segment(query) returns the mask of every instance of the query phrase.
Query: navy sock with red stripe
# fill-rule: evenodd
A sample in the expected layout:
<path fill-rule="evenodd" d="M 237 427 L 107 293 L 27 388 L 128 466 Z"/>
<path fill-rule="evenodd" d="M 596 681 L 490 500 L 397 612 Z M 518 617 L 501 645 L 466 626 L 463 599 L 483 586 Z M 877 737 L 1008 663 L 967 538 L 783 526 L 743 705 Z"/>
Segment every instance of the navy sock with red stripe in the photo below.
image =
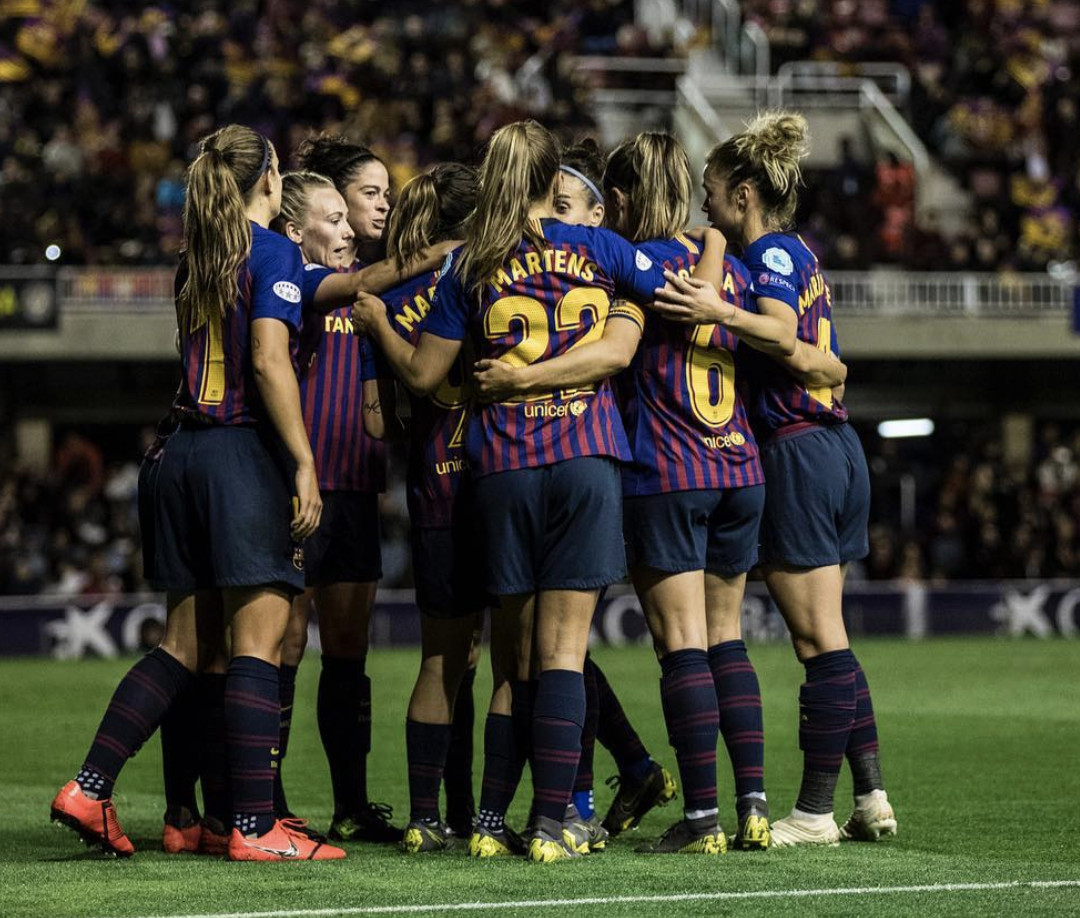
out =
<path fill-rule="evenodd" d="M 111 798 L 114 784 L 122 768 L 137 752 L 158 727 L 177 697 L 193 683 L 194 677 L 180 662 L 161 648 L 156 648 L 133 665 L 116 688 L 84 763 L 76 779 L 84 792 L 99 799 Z"/>
<path fill-rule="evenodd" d="M 447 724 L 427 724 L 408 719 L 406 723 L 406 742 L 410 804 L 410 821 L 439 820 L 439 791 L 442 780 L 451 738 L 451 727 Z"/>
<path fill-rule="evenodd" d="M 334 816 L 355 815 L 366 801 L 366 776 L 363 769 L 366 758 L 366 747 L 370 747 L 370 683 L 364 672 L 364 662 L 345 658 L 337 658 L 323 654 L 318 690 L 317 713 L 319 732 L 329 765 L 334 804 Z"/>
<path fill-rule="evenodd" d="M 224 698 L 224 716 L 233 807 L 233 825 L 245 834 L 263 835 L 272 828 L 275 820 L 273 800 L 274 762 L 280 738 L 279 667 L 254 657 L 240 656 L 231 660 L 227 671 Z"/>
<path fill-rule="evenodd" d="M 475 813 L 475 802 L 473 794 L 473 738 L 475 719 L 474 696 L 473 692 L 476 670 L 474 666 L 466 670 L 462 678 L 455 701 L 450 732 L 449 748 L 445 756 L 444 782 L 446 797 L 447 821 L 453 825 L 459 823 L 470 824 Z"/>
<path fill-rule="evenodd" d="M 160 724 L 163 776 L 166 806 L 166 820 L 174 820 L 171 824 L 180 825 L 179 818 L 184 817 L 199 820 L 199 809 L 196 794 L 196 784 L 199 780 L 202 729 L 196 678 L 192 678 L 188 686 L 179 693 Z"/>
<path fill-rule="evenodd" d="M 853 789 L 856 796 L 866 794 L 876 789 L 884 789 L 880 768 L 878 735 L 870 691 L 863 669 L 856 660 L 855 681 L 855 713 L 851 732 L 845 752 L 853 777 Z"/>
<path fill-rule="evenodd" d="M 485 722 L 484 767 L 481 791 L 479 818 L 481 824 L 495 833 L 501 830 L 505 816 L 519 784 L 525 761 L 525 757 L 518 745 L 512 716 L 489 713 Z"/>
<path fill-rule="evenodd" d="M 586 705 L 583 673 L 564 670 L 549 670 L 540 674 L 533 710 L 532 736 L 533 806 L 534 814 L 561 822 L 570 801 L 581 750 L 581 735 Z"/>
<path fill-rule="evenodd" d="M 640 780 L 647 775 L 652 761 L 639 736 L 630 723 L 624 710 L 601 669 L 591 659 L 586 663 L 591 666 L 597 689 L 598 721 L 596 738 L 612 755 L 621 774 Z"/>
<path fill-rule="evenodd" d="M 226 675 L 222 673 L 203 673 L 197 677 L 197 691 L 202 722 L 202 731 L 200 745 L 200 781 L 203 797 L 204 815 L 220 822 L 227 827 L 231 824 L 232 811 L 224 713 L 224 699 Z"/>
<path fill-rule="evenodd" d="M 708 657 L 718 702 L 720 731 L 725 743 L 734 773 L 736 797 L 764 794 L 764 739 L 761 695 L 758 677 L 748 656 L 745 643 L 740 639 L 721 643 L 709 648 Z"/>
<path fill-rule="evenodd" d="M 843 762 L 855 715 L 855 671 L 858 663 L 849 649 L 826 652 L 804 662 L 807 680 L 800 688 L 799 745 L 804 754 L 803 774 L 796 808 L 805 813 L 824 814 L 832 812 L 836 781 Z"/>
<path fill-rule="evenodd" d="M 574 784 L 573 801 L 579 812 L 586 819 L 593 815 L 593 793 L 594 778 L 593 769 L 595 744 L 598 727 L 599 711 L 598 689 L 595 665 L 587 654 L 583 674 L 586 700 L 584 721 L 581 740 L 581 754 Z"/>
<path fill-rule="evenodd" d="M 706 650 L 691 648 L 668 653 L 661 660 L 662 677 L 660 681 L 661 699 L 670 742 L 675 752 L 683 787 L 684 809 L 689 819 L 717 812 L 716 751 L 719 729 L 719 721 L 716 692 Z"/>
<path fill-rule="evenodd" d="M 286 756 L 290 737 L 295 696 L 295 684 L 299 667 L 291 665 L 281 665 L 279 671 L 280 731 L 277 762 L 274 787 L 275 811 L 279 816 L 290 814 L 289 807 L 283 786 L 282 769 L 283 762 Z"/>

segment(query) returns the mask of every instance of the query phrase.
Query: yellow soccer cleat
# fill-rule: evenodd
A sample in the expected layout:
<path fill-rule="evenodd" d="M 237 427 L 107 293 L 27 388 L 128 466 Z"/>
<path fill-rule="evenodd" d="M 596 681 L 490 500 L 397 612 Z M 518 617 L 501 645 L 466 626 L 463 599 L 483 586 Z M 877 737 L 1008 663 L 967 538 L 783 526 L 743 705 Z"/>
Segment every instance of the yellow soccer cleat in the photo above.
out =
<path fill-rule="evenodd" d="M 714 815 L 692 820 L 683 819 L 669 827 L 654 845 L 640 850 L 649 853 L 699 854 L 716 856 L 725 854 L 727 849 L 726 838 Z"/>
<path fill-rule="evenodd" d="M 547 863 L 580 857 L 587 853 L 588 845 L 587 840 L 581 844 L 586 849 L 582 852 L 575 844 L 572 835 L 564 830 L 562 824 L 551 819 L 537 816 L 532 827 L 526 856 L 529 861 L 537 863 Z"/>
<path fill-rule="evenodd" d="M 452 845 L 453 837 L 445 825 L 437 821 L 429 821 L 418 820 L 410 823 L 405 829 L 404 834 L 399 846 L 403 853 L 413 854 L 445 850 Z"/>

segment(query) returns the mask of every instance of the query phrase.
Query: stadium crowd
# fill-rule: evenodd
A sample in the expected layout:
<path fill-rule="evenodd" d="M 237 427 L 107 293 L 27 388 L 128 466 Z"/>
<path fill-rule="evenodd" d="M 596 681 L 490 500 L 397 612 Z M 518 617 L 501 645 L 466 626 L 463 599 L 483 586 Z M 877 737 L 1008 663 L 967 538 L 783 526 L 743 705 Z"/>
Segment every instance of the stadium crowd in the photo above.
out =
<path fill-rule="evenodd" d="M 48 244 L 59 244 L 65 264 L 169 264 L 180 246 L 184 167 L 199 137 L 232 120 L 259 128 L 282 150 L 292 150 L 311 131 L 326 128 L 360 137 L 394 165 L 397 188 L 422 165 L 441 160 L 473 160 L 495 127 L 521 117 L 539 117 L 562 134 L 588 130 L 580 81 L 568 64 L 577 53 L 650 53 L 646 34 L 634 26 L 630 0 L 560 1 L 539 6 L 514 0 L 476 0 L 446 5 L 407 1 L 388 6 L 361 0 L 276 0 L 267 4 L 210 0 L 176 6 L 166 3 L 136 6 L 109 0 L 70 6 L 41 0 L 0 21 L 0 235 L 0 254 L 5 263 L 39 262 Z"/>
<path fill-rule="evenodd" d="M 1036 270 L 1077 257 L 1077 216 L 1080 212 L 1079 98 L 1080 94 L 1080 6 L 1058 0 L 743 0 L 744 19 L 760 24 L 769 39 L 774 68 L 795 60 L 838 61 L 852 63 L 894 61 L 905 65 L 912 75 L 912 92 L 905 114 L 932 154 L 954 170 L 977 203 L 971 226 L 956 236 L 942 238 L 934 225 L 915 227 L 911 209 L 895 207 L 901 187 L 887 181 L 896 163 L 879 164 L 877 177 L 865 174 L 855 161 L 844 162 L 825 182 L 811 184 L 812 194 L 804 199 L 804 214 L 832 214 L 838 206 L 842 228 L 828 262 L 834 267 L 863 267 L 870 261 L 890 261 L 924 270 Z M 869 190 L 878 212 L 866 214 L 865 201 Z M 870 232 L 860 232 L 866 219 L 873 220 Z"/>
<path fill-rule="evenodd" d="M 926 451 L 927 461 L 897 447 L 896 441 L 881 440 L 875 449 L 865 431 L 873 489 L 869 557 L 852 571 L 853 578 L 940 583 L 962 579 L 1080 577 L 1080 431 L 1050 423 L 1042 426 L 1030 465 L 1018 469 L 1003 462 L 1000 440 L 973 438 L 979 445 L 952 450 L 943 464 L 936 449 Z M 0 459 L 0 595 L 123 593 L 144 588 L 135 499 L 138 469 L 136 462 L 107 460 L 99 444 L 71 433 L 61 440 L 52 467 L 46 472 L 17 467 L 10 459 Z M 390 456 L 387 492 L 380 499 L 383 546 L 384 588 L 413 587 L 404 481 L 404 454 L 395 448 Z M 914 475 L 917 498 L 916 531 L 904 531 L 899 514 L 898 482 L 902 474 Z M 149 428 L 140 433 L 144 440 L 153 434 Z"/>

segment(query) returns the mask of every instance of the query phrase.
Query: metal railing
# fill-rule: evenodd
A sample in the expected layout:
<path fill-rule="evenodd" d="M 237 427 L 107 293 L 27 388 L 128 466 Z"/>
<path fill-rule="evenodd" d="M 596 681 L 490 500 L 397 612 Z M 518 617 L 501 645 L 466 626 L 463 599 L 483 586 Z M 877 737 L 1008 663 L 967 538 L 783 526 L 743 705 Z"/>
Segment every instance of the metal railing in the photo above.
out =
<path fill-rule="evenodd" d="M 1075 286 L 1037 273 L 1003 275 L 980 273 L 889 271 L 827 272 L 836 310 L 844 315 L 858 315 L 870 317 L 971 318 L 1009 318 L 1016 319 L 1064 317 L 1071 314 Z"/>
<path fill-rule="evenodd" d="M 827 271 L 835 306 L 846 315 L 878 316 L 1018 318 L 1062 317 L 1072 313 L 1075 285 L 1072 281 L 1056 280 L 1043 273 L 998 274 L 986 273 L 919 272 L 900 269 L 881 269 L 863 272 Z M 60 272 L 59 313 L 95 311 L 104 314 L 173 310 L 173 268 L 108 269 L 65 268 Z M 710 108 L 694 101 L 692 89 L 689 100 L 700 104 L 691 108 L 707 131 L 723 130 Z"/>

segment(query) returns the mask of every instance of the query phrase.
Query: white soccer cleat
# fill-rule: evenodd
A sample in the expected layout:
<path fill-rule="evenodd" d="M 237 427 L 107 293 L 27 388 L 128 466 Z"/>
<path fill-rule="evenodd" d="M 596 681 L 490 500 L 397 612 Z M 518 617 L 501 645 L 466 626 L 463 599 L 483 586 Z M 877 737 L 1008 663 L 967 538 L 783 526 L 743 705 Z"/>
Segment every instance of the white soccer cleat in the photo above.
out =
<path fill-rule="evenodd" d="M 804 845 L 824 845 L 835 846 L 839 844 L 840 833 L 832 814 L 809 814 L 793 809 L 789 815 L 773 823 L 771 827 L 771 846 L 776 848 Z"/>
<path fill-rule="evenodd" d="M 840 830 L 840 837 L 845 840 L 876 841 L 883 837 L 896 835 L 898 824 L 892 807 L 884 790 L 874 790 L 867 794 L 856 797 L 856 805 L 852 814 Z"/>

